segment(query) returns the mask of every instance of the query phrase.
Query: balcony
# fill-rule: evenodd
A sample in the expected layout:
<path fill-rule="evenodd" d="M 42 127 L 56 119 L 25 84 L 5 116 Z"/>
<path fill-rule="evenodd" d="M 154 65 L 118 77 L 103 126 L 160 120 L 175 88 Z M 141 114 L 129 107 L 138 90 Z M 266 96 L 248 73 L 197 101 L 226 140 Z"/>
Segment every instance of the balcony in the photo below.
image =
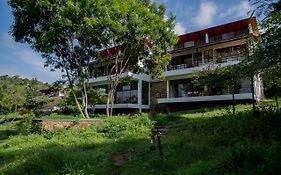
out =
<path fill-rule="evenodd" d="M 180 103 L 187 102 L 194 102 L 211 101 L 221 101 L 232 100 L 232 96 L 231 94 L 227 94 L 225 95 L 221 95 L 205 96 L 187 97 L 168 98 L 159 98 L 158 101 L 159 104 L 172 103 L 177 103 L 182 102 Z M 243 93 L 241 94 L 235 94 L 235 100 L 243 100 L 252 99 L 252 94 L 250 93 Z"/>
<path fill-rule="evenodd" d="M 149 76 L 151 75 L 143 74 L 135 74 L 131 72 L 124 72 L 126 73 L 122 73 L 121 76 L 122 78 L 129 77 L 130 77 L 135 80 L 140 80 L 148 82 L 150 82 L 151 77 Z M 101 85 L 107 84 L 109 81 L 109 77 L 107 76 L 101 76 L 99 77 L 94 77 L 89 80 L 89 84 L 90 83 L 96 86 Z M 113 77 L 111 78 L 114 78 L 114 74 Z"/>
<path fill-rule="evenodd" d="M 202 71 L 205 69 L 221 67 L 238 64 L 239 62 L 245 58 L 245 56 L 241 54 L 242 55 L 235 55 L 223 57 L 218 57 L 216 58 L 216 62 L 201 63 L 190 65 L 192 64 L 185 64 L 171 65 L 167 67 L 167 71 L 163 74 L 167 77 L 176 76 L 194 73 L 194 72 L 198 71 Z"/>

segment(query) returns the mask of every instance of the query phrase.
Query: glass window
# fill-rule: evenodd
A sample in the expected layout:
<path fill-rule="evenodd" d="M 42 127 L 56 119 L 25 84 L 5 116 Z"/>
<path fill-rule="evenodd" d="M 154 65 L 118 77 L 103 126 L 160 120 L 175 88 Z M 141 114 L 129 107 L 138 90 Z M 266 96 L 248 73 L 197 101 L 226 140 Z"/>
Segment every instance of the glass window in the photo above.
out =
<path fill-rule="evenodd" d="M 187 91 L 188 92 L 187 84 L 180 83 L 179 85 L 178 83 L 178 97 L 187 97 L 188 95 Z"/>
<path fill-rule="evenodd" d="M 184 43 L 184 47 L 193 47 L 194 45 L 194 41 L 189 41 Z"/>
<path fill-rule="evenodd" d="M 204 63 L 212 62 L 213 60 L 213 50 L 206 50 L 208 51 L 204 51 Z"/>
<path fill-rule="evenodd" d="M 220 34 L 216 35 L 214 35 L 209 37 L 209 41 L 210 43 L 213 42 L 217 42 L 222 40 L 222 35 Z"/>
<path fill-rule="evenodd" d="M 234 32 L 230 32 L 222 34 L 222 40 L 227 40 L 235 38 L 234 37 Z"/>
<path fill-rule="evenodd" d="M 194 62 L 195 66 L 198 66 L 202 64 L 202 52 L 198 52 L 194 54 Z"/>
<path fill-rule="evenodd" d="M 142 83 L 142 104 L 144 104 L 148 105 L 148 101 L 149 89 L 149 83 L 144 81 Z"/>
<path fill-rule="evenodd" d="M 123 86 L 123 90 L 125 91 L 126 90 L 130 90 L 130 85 L 125 85 L 127 86 Z"/>
<path fill-rule="evenodd" d="M 194 45 L 197 46 L 205 43 L 205 37 L 202 37 L 194 41 Z"/>

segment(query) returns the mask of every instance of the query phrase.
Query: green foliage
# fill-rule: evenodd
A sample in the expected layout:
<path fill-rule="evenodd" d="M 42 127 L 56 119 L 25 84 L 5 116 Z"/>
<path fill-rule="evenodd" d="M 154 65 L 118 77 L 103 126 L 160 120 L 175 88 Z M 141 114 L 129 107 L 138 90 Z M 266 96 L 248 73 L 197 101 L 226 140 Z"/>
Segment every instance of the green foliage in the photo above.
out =
<path fill-rule="evenodd" d="M 85 129 L 63 129 L 52 132 L 38 134 L 20 135 L 11 136 L 0 141 L 0 174 L 68 174 L 110 174 L 114 167 L 112 160 L 112 156 L 126 149 L 134 147 L 141 143 L 145 143 L 150 130 L 151 124 L 146 114 L 131 117 L 119 116 L 108 118 L 106 124 Z M 122 132 L 114 135 L 108 126 L 109 125 L 114 127 L 113 130 Z M 118 122 L 119 117 L 125 124 Z M 113 126 L 114 122 L 117 126 Z"/>
<path fill-rule="evenodd" d="M 23 119 L 20 121 L 15 123 L 17 132 L 18 132 L 18 134 L 26 135 L 33 134 L 40 134 L 42 131 L 41 124 L 39 123 L 32 123 L 32 119 L 36 117 L 35 116 L 33 113 L 28 113 L 22 116 Z"/>
<path fill-rule="evenodd" d="M 147 114 L 139 114 L 141 115 L 131 117 L 129 121 L 127 116 L 120 116 L 114 117 L 110 119 L 106 119 L 104 123 L 97 127 L 97 132 L 99 133 L 103 133 L 106 137 L 111 138 L 130 137 L 130 136 L 135 134 L 139 134 L 143 135 L 144 134 L 148 134 L 150 130 L 149 129 L 147 129 L 152 127 L 152 123 L 149 119 Z"/>
<path fill-rule="evenodd" d="M 70 115 L 70 114 L 73 115 L 78 115 L 79 113 L 78 107 L 77 106 L 73 100 L 73 98 L 69 97 L 65 97 L 60 101 L 59 106 L 60 107 L 63 114 Z"/>
<path fill-rule="evenodd" d="M 196 111 L 189 113 L 179 113 L 166 115 L 165 122 L 163 119 L 165 114 L 157 115 L 156 120 L 163 125 L 169 126 L 170 130 L 162 135 L 161 139 L 164 156 L 161 158 L 158 151 L 150 152 L 144 151 L 144 148 L 140 146 L 137 150 L 133 159 L 126 164 L 123 174 L 203 174 L 279 174 L 281 170 L 279 153 L 280 155 L 281 138 L 280 136 L 281 132 L 279 125 L 281 120 L 280 115 L 280 111 L 274 111 L 268 112 L 262 111 L 256 116 L 252 116 L 250 109 L 250 105 L 245 106 L 237 105 L 237 115 L 229 115 L 225 109 L 204 109 L 200 111 Z"/>
<path fill-rule="evenodd" d="M 92 110 L 94 114 L 95 105 L 98 104 L 105 104 L 107 99 L 107 94 L 103 91 L 97 88 L 93 88 L 95 89 L 90 89 L 88 92 L 88 99 L 89 103 L 92 107 Z"/>
<path fill-rule="evenodd" d="M 250 0 L 258 7 L 254 12 L 258 15 L 262 17 L 260 28 L 263 30 L 259 44 L 257 46 L 253 51 L 253 55 L 261 63 L 260 69 L 259 71 L 263 73 L 263 77 L 265 86 L 265 95 L 270 96 L 268 97 L 276 96 L 280 95 L 280 70 L 281 58 L 280 54 L 281 46 L 281 0 L 274 1 L 259 0 Z"/>
<path fill-rule="evenodd" d="M 128 68 L 136 72 L 143 72 L 146 70 L 136 63 L 141 62 L 153 76 L 161 76 L 165 67 L 169 62 L 171 58 L 169 51 L 177 41 L 177 36 L 173 33 L 175 17 L 171 14 L 169 18 L 165 20 L 165 6 L 156 4 L 149 1 L 129 0 L 125 1 L 119 0 L 112 1 L 104 0 L 78 0 L 58 1 L 48 0 L 42 1 L 38 0 L 32 1 L 27 1 L 9 0 L 9 5 L 11 6 L 15 20 L 11 28 L 11 33 L 16 41 L 28 43 L 33 49 L 41 53 L 45 61 L 45 65 L 55 69 L 60 69 L 64 73 L 63 77 L 67 79 L 75 100 L 77 106 L 82 116 L 88 117 L 87 109 L 88 105 L 86 100 L 87 92 L 86 84 L 91 76 L 97 76 L 100 70 L 95 71 L 90 71 L 90 65 L 95 61 L 101 61 L 102 57 L 100 53 L 101 49 L 106 49 L 114 47 L 116 50 L 116 64 L 113 69 L 123 72 Z M 82 97 L 79 101 L 73 89 L 76 84 L 80 87 Z M 120 72 L 109 72 L 111 74 Z"/>
<path fill-rule="evenodd" d="M 47 119 L 80 119 L 84 117 L 78 115 L 77 116 L 69 115 L 67 115 L 54 113 L 50 113 L 52 114 L 42 116 L 42 118 Z"/>
<path fill-rule="evenodd" d="M 227 110 L 223 108 L 208 108 L 182 113 L 158 114 L 155 119 L 158 123 L 169 127 L 169 131 L 162 133 L 161 138 L 163 149 L 163 157 L 161 158 L 158 151 L 149 151 L 149 136 L 152 123 L 149 119 L 147 114 L 141 114 L 134 116 L 122 116 L 106 117 L 103 124 L 84 129 L 73 128 L 57 130 L 53 132 L 22 135 L 16 135 L 12 132 L 3 132 L 6 128 L 0 125 L 0 132 L 8 135 L 8 137 L 0 136 L 0 174 L 110 174 L 117 168 L 114 164 L 113 156 L 129 153 L 126 162 L 120 170 L 121 174 L 189 174 L 193 175 L 204 174 L 255 174 L 259 175 L 280 174 L 281 170 L 280 160 L 281 136 L 280 124 L 281 120 L 280 111 L 262 108 L 253 117 L 250 105 L 237 105 L 237 115 L 227 114 Z"/>
<path fill-rule="evenodd" d="M 34 98 L 43 94 L 39 91 L 41 90 L 47 87 L 48 87 L 48 85 L 36 80 L 36 79 L 29 80 L 27 79 L 23 79 L 17 76 L 10 77 L 8 76 L 0 76 L 0 114 L 6 114 L 10 112 L 24 111 L 26 108 L 29 110 L 33 109 L 37 107 L 38 107 L 37 102 Z"/>

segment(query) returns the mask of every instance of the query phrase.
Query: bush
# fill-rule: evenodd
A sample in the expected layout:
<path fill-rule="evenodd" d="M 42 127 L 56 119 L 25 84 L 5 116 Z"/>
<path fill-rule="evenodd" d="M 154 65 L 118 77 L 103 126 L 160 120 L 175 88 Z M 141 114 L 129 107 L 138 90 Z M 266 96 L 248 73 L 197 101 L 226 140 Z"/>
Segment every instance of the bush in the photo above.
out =
<path fill-rule="evenodd" d="M 258 175 L 281 174 L 281 166 L 280 164 L 281 160 L 280 156 L 276 156 L 281 154 L 280 147 L 280 143 L 274 143 L 268 147 L 263 145 L 250 143 L 241 142 L 236 144 L 229 152 L 226 157 L 225 156 L 221 162 L 222 163 L 218 163 L 216 168 L 209 170 L 207 174 L 249 174 Z"/>
<path fill-rule="evenodd" d="M 104 123 L 96 127 L 96 131 L 99 133 L 103 133 L 106 137 L 111 138 L 119 138 L 122 136 L 126 136 L 134 134 L 138 134 L 141 135 L 144 133 L 149 133 L 152 126 L 152 124 L 147 114 L 140 114 L 132 117 L 128 118 L 128 116 L 123 116 L 113 117 L 109 119 L 106 119 Z"/>
<path fill-rule="evenodd" d="M 36 117 L 35 116 L 33 113 L 30 113 L 23 115 L 23 119 L 17 123 L 16 124 L 18 133 L 23 135 L 34 134 L 40 134 L 42 132 L 42 128 L 41 123 L 34 123 L 32 122 L 32 118 Z"/>

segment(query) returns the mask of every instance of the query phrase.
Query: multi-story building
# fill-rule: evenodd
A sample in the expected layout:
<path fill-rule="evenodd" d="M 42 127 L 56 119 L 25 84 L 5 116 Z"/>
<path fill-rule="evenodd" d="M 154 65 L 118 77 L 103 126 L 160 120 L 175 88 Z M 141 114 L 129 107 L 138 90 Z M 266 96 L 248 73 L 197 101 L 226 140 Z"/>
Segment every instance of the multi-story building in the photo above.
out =
<path fill-rule="evenodd" d="M 126 76 L 130 76 L 135 80 L 128 84 L 124 85 L 120 84 L 117 89 L 115 97 L 115 104 L 113 108 L 138 110 L 140 112 L 143 110 L 148 110 L 153 106 L 161 105 L 172 106 L 176 104 L 192 106 L 192 103 L 227 101 L 232 100 L 232 96 L 228 88 L 218 84 L 217 88 L 210 88 L 206 86 L 198 86 L 193 83 L 193 76 L 194 72 L 203 70 L 212 67 L 222 67 L 235 64 L 246 58 L 248 54 L 248 39 L 251 35 L 258 37 L 259 33 L 257 27 L 256 18 L 249 18 L 213 27 L 179 36 L 178 43 L 171 52 L 172 59 L 165 72 L 165 80 L 155 80 L 151 79 L 150 75 L 142 74 L 133 74 L 129 72 L 123 74 Z M 245 79 L 241 79 L 240 83 L 235 90 L 235 100 L 248 100 L 252 99 L 250 80 Z M 108 76 L 103 76 L 91 79 L 90 83 L 95 86 L 106 89 L 108 81 Z M 254 81 L 255 98 L 257 99 L 263 96 L 262 82 L 258 76 L 255 76 Z M 104 105 L 96 105 L 96 109 L 101 109 L 107 107 Z"/>

